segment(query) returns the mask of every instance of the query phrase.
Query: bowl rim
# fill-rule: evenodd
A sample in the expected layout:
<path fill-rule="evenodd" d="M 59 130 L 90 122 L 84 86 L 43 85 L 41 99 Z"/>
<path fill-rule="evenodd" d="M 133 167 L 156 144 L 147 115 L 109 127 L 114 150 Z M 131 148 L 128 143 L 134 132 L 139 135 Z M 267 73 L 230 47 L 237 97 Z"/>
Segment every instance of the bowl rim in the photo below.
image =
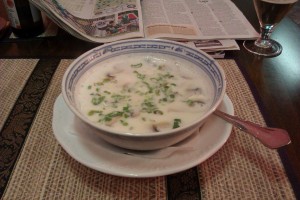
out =
<path fill-rule="evenodd" d="M 199 124 L 201 122 L 213 113 L 218 107 L 223 100 L 225 95 L 226 87 L 227 83 L 225 73 L 223 69 L 217 61 L 211 56 L 205 52 L 201 50 L 176 41 L 161 39 L 152 39 L 138 38 L 136 39 L 130 39 L 122 40 L 104 44 L 91 49 L 86 52 L 82 54 L 74 60 L 72 62 L 68 67 L 64 73 L 62 80 L 62 95 L 65 102 L 69 108 L 75 115 L 77 117 L 81 119 L 81 120 L 99 131 L 106 132 L 120 137 L 125 136 L 125 137 L 142 138 L 149 138 L 165 136 L 171 135 L 178 132 L 184 131 Z M 109 128 L 104 127 L 106 126 L 98 126 L 93 122 L 89 120 L 77 109 L 73 107 L 67 96 L 65 88 L 67 77 L 70 72 L 76 63 L 86 57 L 94 51 L 104 48 L 108 46 L 120 44 L 128 42 L 143 42 L 141 41 L 148 42 L 158 42 L 169 43 L 175 45 L 182 46 L 193 50 L 202 54 L 207 58 L 212 61 L 213 64 L 216 65 L 219 71 L 222 78 L 222 82 L 223 86 L 218 100 L 214 104 L 206 113 L 196 120 L 193 121 L 182 127 L 177 128 L 164 131 L 154 132 L 149 132 L 138 134 L 127 132 L 116 131 L 116 130 Z"/>

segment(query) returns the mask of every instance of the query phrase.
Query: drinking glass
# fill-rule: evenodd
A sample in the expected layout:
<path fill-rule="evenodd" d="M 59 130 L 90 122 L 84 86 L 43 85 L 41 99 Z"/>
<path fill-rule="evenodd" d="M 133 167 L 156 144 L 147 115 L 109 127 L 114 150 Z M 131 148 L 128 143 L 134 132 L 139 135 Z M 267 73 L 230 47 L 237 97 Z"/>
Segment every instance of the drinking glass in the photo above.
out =
<path fill-rule="evenodd" d="M 268 57 L 274 57 L 280 55 L 282 51 L 282 47 L 279 43 L 274 40 L 270 39 L 271 33 L 273 32 L 274 28 L 282 19 L 297 1 L 298 0 L 253 0 L 257 16 L 259 20 L 260 26 L 260 37 L 255 41 L 248 40 L 243 43 L 244 47 L 249 51 L 255 54 Z"/>

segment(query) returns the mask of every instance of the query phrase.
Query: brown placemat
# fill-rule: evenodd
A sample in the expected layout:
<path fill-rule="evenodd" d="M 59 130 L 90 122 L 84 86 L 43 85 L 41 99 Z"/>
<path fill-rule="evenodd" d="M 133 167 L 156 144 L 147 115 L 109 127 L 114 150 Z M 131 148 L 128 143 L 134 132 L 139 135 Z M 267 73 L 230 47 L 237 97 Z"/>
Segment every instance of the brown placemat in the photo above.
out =
<path fill-rule="evenodd" d="M 264 146 L 251 136 L 243 132 L 236 128 L 234 128 L 229 139 L 220 151 L 199 166 L 201 184 L 201 188 L 204 199 L 295 199 L 292 188 L 287 177 L 279 156 L 276 150 L 270 150 Z M 249 121 L 256 122 L 265 126 L 264 120 L 256 103 L 247 83 L 233 60 L 220 60 L 219 62 L 224 68 L 227 80 L 227 93 L 233 103 L 236 115 L 241 117 Z"/>
<path fill-rule="evenodd" d="M 23 88 L 28 78 L 32 72 L 36 65 L 39 59 L 0 59 L 0 100 L 1 104 L 0 115 L 0 131 L 8 115 L 16 100 Z"/>
<path fill-rule="evenodd" d="M 87 168 L 70 157 L 62 148 L 55 139 L 52 130 L 52 111 L 55 99 L 61 93 L 61 80 L 64 72 L 72 60 L 62 60 L 45 95 L 26 140 L 23 149 L 4 194 L 4 199 L 167 199 L 166 177 L 145 178 L 139 179 L 117 177 L 109 175 Z M 203 199 L 295 199 L 294 195 L 278 155 L 277 151 L 267 149 L 257 141 L 251 137 L 234 129 L 227 143 L 213 156 L 198 166 L 201 193 Z M 227 80 L 227 93 L 234 105 L 236 114 L 246 119 L 263 124 L 264 121 L 246 82 L 234 61 L 230 60 L 218 60 L 226 72 Z M 186 184 L 183 179 L 177 186 L 182 188 Z"/>

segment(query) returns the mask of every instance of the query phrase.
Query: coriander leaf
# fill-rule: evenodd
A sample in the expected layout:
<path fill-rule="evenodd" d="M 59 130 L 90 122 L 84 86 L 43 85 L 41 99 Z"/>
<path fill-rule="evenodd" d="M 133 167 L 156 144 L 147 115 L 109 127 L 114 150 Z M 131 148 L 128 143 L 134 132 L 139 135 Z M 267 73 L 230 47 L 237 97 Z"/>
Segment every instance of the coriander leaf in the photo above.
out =
<path fill-rule="evenodd" d="M 93 97 L 91 101 L 93 105 L 98 105 L 103 102 L 103 101 L 105 98 L 105 96 L 96 96 L 94 97 Z"/>
<path fill-rule="evenodd" d="M 102 111 L 94 110 L 90 110 L 88 113 L 89 116 L 91 116 L 95 114 L 97 114 L 101 115 L 102 113 Z"/>
<path fill-rule="evenodd" d="M 173 129 L 178 128 L 179 128 L 181 123 L 181 119 L 174 119 L 173 124 Z"/>
<path fill-rule="evenodd" d="M 131 64 L 131 67 L 135 68 L 139 68 L 142 67 L 142 63 L 137 63 L 139 64 Z"/>

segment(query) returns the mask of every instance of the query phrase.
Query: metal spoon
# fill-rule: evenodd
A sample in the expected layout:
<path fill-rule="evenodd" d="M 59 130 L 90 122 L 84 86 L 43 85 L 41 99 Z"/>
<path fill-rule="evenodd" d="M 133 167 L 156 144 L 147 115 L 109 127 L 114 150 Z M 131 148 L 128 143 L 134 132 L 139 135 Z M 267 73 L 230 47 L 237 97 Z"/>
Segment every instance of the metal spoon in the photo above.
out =
<path fill-rule="evenodd" d="M 249 121 L 245 121 L 235 116 L 230 115 L 218 110 L 215 110 L 214 114 L 237 127 L 241 130 L 250 134 L 260 141 L 264 145 L 269 148 L 274 149 L 287 145 L 291 142 L 289 135 L 287 131 L 282 129 L 276 128 L 263 127 L 259 125 Z M 122 152 L 123 154 L 132 156 L 143 157 L 149 159 L 164 159 L 168 157 L 176 152 L 183 151 L 195 151 L 200 150 L 200 148 L 187 146 L 171 146 L 163 149 L 151 151 L 141 151 L 127 150 L 126 152 Z"/>
<path fill-rule="evenodd" d="M 232 124 L 241 130 L 250 134 L 260 141 L 264 145 L 269 148 L 274 149 L 290 144 L 291 142 L 289 135 L 287 131 L 282 129 L 276 128 L 263 127 L 259 125 L 252 122 L 246 121 L 243 120 L 235 116 L 230 115 L 218 110 L 217 109 L 214 113 L 214 114 L 220 117 L 228 122 Z"/>

